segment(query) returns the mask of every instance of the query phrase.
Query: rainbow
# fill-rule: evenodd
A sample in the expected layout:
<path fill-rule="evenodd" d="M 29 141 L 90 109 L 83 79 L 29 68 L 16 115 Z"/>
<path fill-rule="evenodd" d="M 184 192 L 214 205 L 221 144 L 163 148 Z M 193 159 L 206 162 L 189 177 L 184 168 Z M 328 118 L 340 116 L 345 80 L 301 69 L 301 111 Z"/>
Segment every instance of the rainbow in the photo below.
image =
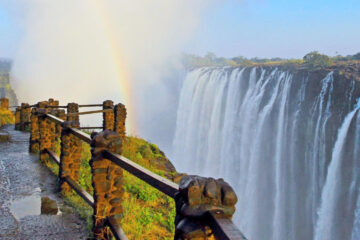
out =
<path fill-rule="evenodd" d="M 133 135 L 135 134 L 137 125 L 136 122 L 135 108 L 133 99 L 131 86 L 130 82 L 131 76 L 127 69 L 129 69 L 126 63 L 125 59 L 121 53 L 120 47 L 112 27 L 109 15 L 106 10 L 106 6 L 103 6 L 104 1 L 98 0 L 93 0 L 95 7 L 98 12 L 99 17 L 102 22 L 104 33 L 109 42 L 110 48 L 111 49 L 110 53 L 114 63 L 117 77 L 118 81 L 119 81 L 121 94 L 124 98 L 124 103 L 127 109 L 128 116 L 126 124 L 127 126 L 127 132 Z"/>

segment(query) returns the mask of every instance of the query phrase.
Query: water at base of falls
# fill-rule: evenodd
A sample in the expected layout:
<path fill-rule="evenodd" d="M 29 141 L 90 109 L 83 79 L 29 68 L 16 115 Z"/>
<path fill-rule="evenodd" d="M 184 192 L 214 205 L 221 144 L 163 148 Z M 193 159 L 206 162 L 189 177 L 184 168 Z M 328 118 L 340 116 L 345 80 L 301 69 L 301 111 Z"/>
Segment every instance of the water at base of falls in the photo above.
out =
<path fill-rule="evenodd" d="M 360 177 L 360 136 L 360 115 L 355 103 L 360 94 L 360 84 L 353 81 L 338 81 L 334 72 L 326 72 L 319 80 L 319 74 L 313 76 L 307 72 L 285 70 L 270 67 L 264 68 L 254 67 L 252 68 L 201 68 L 189 72 L 183 84 L 178 110 L 176 132 L 174 142 L 174 163 L 179 171 L 206 176 L 222 177 L 234 187 L 239 199 L 234 221 L 249 239 L 255 240 L 328 239 L 360 239 Z M 331 231 L 324 229 L 331 227 Z"/>

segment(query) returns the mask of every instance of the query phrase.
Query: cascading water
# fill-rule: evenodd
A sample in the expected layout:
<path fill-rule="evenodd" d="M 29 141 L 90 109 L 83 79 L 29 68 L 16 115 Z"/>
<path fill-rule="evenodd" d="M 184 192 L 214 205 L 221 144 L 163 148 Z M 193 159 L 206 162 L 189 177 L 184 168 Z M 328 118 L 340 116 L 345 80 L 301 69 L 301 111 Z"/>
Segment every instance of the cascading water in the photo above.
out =
<path fill-rule="evenodd" d="M 259 240 L 322 239 L 327 240 L 336 239 L 360 239 L 360 145 L 360 122 L 359 105 L 354 108 L 356 98 L 360 96 L 360 83 L 353 80 L 345 81 L 335 80 L 339 76 L 333 72 L 312 72 L 269 67 L 255 67 L 251 68 L 201 68 L 189 72 L 183 84 L 178 110 L 176 132 L 174 142 L 174 163 L 179 171 L 206 176 L 222 177 L 234 187 L 239 199 L 234 221 L 250 240 Z"/>

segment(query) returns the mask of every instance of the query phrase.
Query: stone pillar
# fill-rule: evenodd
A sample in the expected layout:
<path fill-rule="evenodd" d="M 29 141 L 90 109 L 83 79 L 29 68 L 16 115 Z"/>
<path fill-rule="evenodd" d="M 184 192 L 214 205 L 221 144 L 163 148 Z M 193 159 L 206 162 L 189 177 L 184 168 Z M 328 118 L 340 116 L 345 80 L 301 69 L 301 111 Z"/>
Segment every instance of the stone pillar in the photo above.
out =
<path fill-rule="evenodd" d="M 39 142 L 40 154 L 40 158 L 41 162 L 47 164 L 49 160 L 49 157 L 45 150 L 46 149 L 50 149 L 52 145 L 52 134 L 51 134 L 49 121 L 47 119 L 43 114 L 46 114 L 49 110 L 41 108 L 43 109 L 38 109 L 39 132 L 40 134 Z"/>
<path fill-rule="evenodd" d="M 20 122 L 21 108 L 19 107 L 17 107 L 15 113 L 15 130 L 20 130 Z"/>
<path fill-rule="evenodd" d="M 122 141 L 120 136 L 115 132 L 108 130 L 106 130 L 97 134 L 93 133 L 92 136 L 91 149 L 92 157 L 90 161 L 92 172 L 92 185 L 94 189 L 94 197 L 95 205 L 93 217 L 94 219 L 94 225 L 93 232 L 96 239 L 111 239 L 111 234 L 109 229 L 105 228 L 105 222 L 107 217 L 114 216 L 119 222 L 122 217 L 123 211 L 122 207 L 123 185 L 123 170 L 119 167 L 103 157 L 101 152 L 104 150 L 108 150 L 114 153 L 121 154 L 122 150 Z"/>
<path fill-rule="evenodd" d="M 114 113 L 113 111 L 109 112 L 104 112 L 103 115 L 103 130 L 109 130 L 113 131 L 114 129 Z M 109 100 L 107 100 L 103 102 L 103 110 L 112 109 L 114 108 L 113 101 Z"/>
<path fill-rule="evenodd" d="M 32 108 L 31 115 L 31 122 L 30 137 L 30 141 L 29 152 L 32 153 L 39 153 L 40 151 L 39 141 L 40 139 L 39 125 L 37 108 Z"/>
<path fill-rule="evenodd" d="M 59 118 L 65 121 L 67 117 L 66 116 L 65 110 L 63 109 L 58 109 L 56 110 L 54 115 Z M 62 128 L 60 124 L 56 124 L 56 139 L 59 139 L 61 136 Z"/>
<path fill-rule="evenodd" d="M 127 113 L 125 105 L 124 105 L 120 103 L 116 105 L 115 104 L 114 113 L 115 117 L 115 121 L 114 126 L 115 124 L 115 129 L 114 131 L 118 133 L 123 140 L 125 139 L 126 133 L 126 127 L 125 125 Z"/>
<path fill-rule="evenodd" d="M 39 141 L 40 155 L 40 159 L 44 164 L 48 165 L 49 159 L 49 157 L 45 150 L 45 149 L 49 149 L 50 150 L 55 151 L 56 141 L 56 128 L 55 123 L 47 119 L 44 115 L 44 114 L 51 113 L 51 109 L 45 108 L 50 104 L 46 101 L 45 101 L 37 103 L 39 107 L 37 111 L 38 112 L 39 130 L 40 136 Z"/>
<path fill-rule="evenodd" d="M 78 181 L 80 177 L 81 154 L 82 150 L 82 141 L 70 133 L 69 128 L 79 128 L 79 122 L 73 121 L 67 121 L 62 124 L 61 141 L 60 167 L 59 175 L 61 179 L 65 177 L 70 177 L 73 181 Z M 71 187 L 65 182 L 61 180 L 61 192 L 64 194 L 71 192 Z"/>
<path fill-rule="evenodd" d="M 0 101 L 0 108 L 7 109 L 8 111 L 9 107 L 9 99 L 5 98 L 1 98 Z"/>
<path fill-rule="evenodd" d="M 68 103 L 67 107 L 67 111 L 68 115 L 70 113 L 78 113 L 79 111 L 79 107 L 77 103 Z M 79 122 L 79 115 L 75 116 L 67 116 L 67 121 L 72 121 Z"/>
<path fill-rule="evenodd" d="M 237 197 L 231 186 L 222 179 L 214 180 L 216 179 L 189 175 L 182 178 L 179 187 L 179 193 L 175 196 L 176 208 L 176 212 L 175 225 L 176 227 L 174 240 L 203 239 L 213 239 L 213 236 L 210 227 L 207 226 L 203 220 L 206 215 L 210 211 L 214 212 L 222 217 L 231 219 L 233 214 L 235 211 L 235 205 L 237 201 Z"/>
<path fill-rule="evenodd" d="M 30 104 L 24 103 L 21 104 L 20 119 L 20 130 L 22 131 L 29 130 L 30 126 L 30 121 L 31 109 L 29 105 Z"/>

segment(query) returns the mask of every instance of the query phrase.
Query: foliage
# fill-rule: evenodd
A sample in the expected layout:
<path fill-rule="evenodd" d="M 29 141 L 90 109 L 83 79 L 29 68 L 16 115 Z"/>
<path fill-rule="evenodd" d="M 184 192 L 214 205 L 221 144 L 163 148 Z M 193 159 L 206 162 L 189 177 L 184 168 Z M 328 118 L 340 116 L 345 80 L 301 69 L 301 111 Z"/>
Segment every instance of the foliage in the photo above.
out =
<path fill-rule="evenodd" d="M 334 57 L 330 57 L 326 55 L 320 54 L 316 50 L 305 55 L 303 59 L 294 59 L 272 58 L 259 58 L 257 57 L 249 59 L 243 56 L 237 56 L 229 59 L 221 57 L 217 57 L 214 53 L 208 53 L 204 56 L 200 56 L 189 54 L 183 54 L 182 61 L 184 66 L 188 69 L 202 67 L 214 67 L 251 66 L 271 66 L 275 65 L 280 66 L 301 66 L 309 68 L 313 68 L 326 67 L 330 66 L 335 63 L 349 62 L 358 61 L 360 60 L 360 53 L 353 55 L 344 56 L 338 55 Z"/>
<path fill-rule="evenodd" d="M 321 54 L 316 51 L 314 51 L 305 55 L 303 59 L 304 59 L 305 64 L 307 64 L 311 66 L 316 68 L 321 67 L 327 67 L 331 65 L 332 65 L 333 61 L 331 60 L 329 56 Z"/>
<path fill-rule="evenodd" d="M 124 172 L 124 195 L 123 199 L 124 217 L 121 223 L 124 230 L 129 239 L 173 239 L 175 212 L 175 204 L 173 200 L 149 185 L 125 171 Z M 168 172 L 164 167 L 160 167 L 155 163 L 168 161 L 160 149 L 156 145 L 136 137 L 128 137 L 123 146 L 123 155 L 146 168 L 162 176 L 174 176 L 177 172 Z M 89 144 L 83 143 L 82 154 L 82 159 L 79 184 L 91 194 L 93 190 L 91 183 L 91 169 L 89 165 L 89 161 L 91 157 L 90 148 Z M 75 192 L 65 197 L 65 202 L 73 206 L 78 213 L 87 223 L 87 227 L 90 231 L 92 227 L 92 210 Z M 54 174 L 58 174 L 58 166 L 50 161 L 49 167 Z"/>
<path fill-rule="evenodd" d="M 267 65 L 294 65 L 301 64 L 304 62 L 299 59 L 293 59 L 271 58 L 272 59 L 264 58 L 253 58 L 249 59 L 245 57 L 241 56 L 234 57 L 230 59 L 225 58 L 221 57 L 216 57 L 215 53 L 207 53 L 204 57 L 188 54 L 184 54 L 182 60 L 183 63 L 186 68 L 209 67 L 213 67 L 236 66 L 246 66 Z"/>
<path fill-rule="evenodd" d="M 356 54 L 351 57 L 355 60 L 360 60 L 360 52 Z"/>
<path fill-rule="evenodd" d="M 186 68 L 198 67 L 213 66 L 221 66 L 236 65 L 236 64 L 233 60 L 220 57 L 219 59 L 214 53 L 208 52 L 204 57 L 198 56 L 191 54 L 184 54 L 182 60 L 183 63 Z"/>
<path fill-rule="evenodd" d="M 125 190 L 123 206 L 124 206 L 124 218 L 122 221 L 123 228 L 129 239 L 173 239 L 175 211 L 175 205 L 174 200 L 125 171 L 124 172 L 124 190 Z M 170 172 L 163 167 L 157 164 L 168 161 L 157 145 L 148 142 L 140 138 L 134 137 L 128 137 L 123 146 L 123 155 L 144 167 L 162 176 L 174 175 L 176 172 Z"/>
<path fill-rule="evenodd" d="M 7 124 L 14 124 L 15 120 L 14 114 L 11 111 L 7 109 L 0 108 L 0 127 Z"/>

